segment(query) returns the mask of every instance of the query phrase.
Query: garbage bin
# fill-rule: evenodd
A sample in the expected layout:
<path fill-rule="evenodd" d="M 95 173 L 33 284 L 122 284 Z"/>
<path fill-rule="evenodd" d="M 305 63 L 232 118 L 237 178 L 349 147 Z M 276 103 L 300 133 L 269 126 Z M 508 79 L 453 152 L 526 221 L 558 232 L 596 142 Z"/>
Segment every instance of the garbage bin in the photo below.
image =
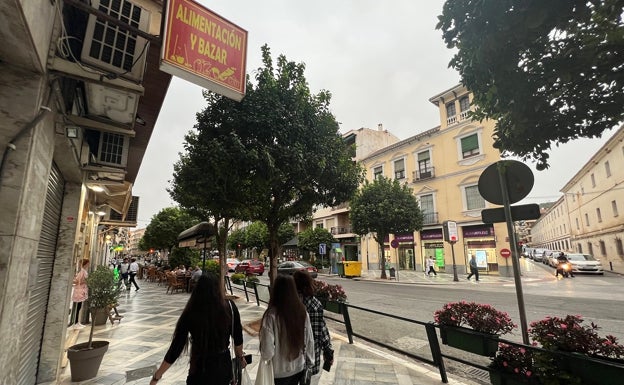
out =
<path fill-rule="evenodd" d="M 389 269 L 390 279 L 396 279 L 396 271 L 394 267 L 392 267 Z"/>
<path fill-rule="evenodd" d="M 362 263 L 358 261 L 345 261 L 344 263 L 343 261 L 344 269 L 344 276 L 347 277 L 360 277 L 361 273 Z"/>
<path fill-rule="evenodd" d="M 342 261 L 339 261 L 335 264 L 337 264 L 338 275 L 342 277 L 343 276 L 345 275 L 345 270 L 344 265 Z"/>

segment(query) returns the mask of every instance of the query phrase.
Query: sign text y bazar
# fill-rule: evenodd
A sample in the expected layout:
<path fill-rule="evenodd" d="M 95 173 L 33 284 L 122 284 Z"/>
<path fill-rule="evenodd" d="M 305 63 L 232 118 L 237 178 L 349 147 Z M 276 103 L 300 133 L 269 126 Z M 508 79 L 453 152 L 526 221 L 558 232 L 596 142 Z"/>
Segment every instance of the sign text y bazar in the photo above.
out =
<path fill-rule="evenodd" d="M 236 100 L 241 100 L 245 92 L 246 57 L 247 45 L 247 32 L 239 27 L 200 5 L 190 0 L 170 0 L 167 7 L 165 40 L 163 46 L 161 60 L 161 70 L 182 78 Z"/>

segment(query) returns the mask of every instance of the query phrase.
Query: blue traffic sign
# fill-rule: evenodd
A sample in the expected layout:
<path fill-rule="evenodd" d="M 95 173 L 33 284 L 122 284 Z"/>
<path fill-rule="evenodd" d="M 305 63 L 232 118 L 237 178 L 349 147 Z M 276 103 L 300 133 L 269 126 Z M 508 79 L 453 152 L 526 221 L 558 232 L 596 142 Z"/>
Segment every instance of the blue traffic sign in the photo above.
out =
<path fill-rule="evenodd" d="M 321 243 L 320 245 L 319 243 L 319 254 L 323 254 L 322 255 L 326 254 L 326 245 L 325 243 Z"/>

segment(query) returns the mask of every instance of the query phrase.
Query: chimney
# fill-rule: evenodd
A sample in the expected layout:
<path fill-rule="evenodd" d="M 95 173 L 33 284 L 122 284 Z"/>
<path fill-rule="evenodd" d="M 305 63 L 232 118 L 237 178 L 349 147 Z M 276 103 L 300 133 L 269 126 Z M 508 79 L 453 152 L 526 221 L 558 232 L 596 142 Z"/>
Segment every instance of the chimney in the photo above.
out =
<path fill-rule="evenodd" d="M 383 125 L 384 124 L 380 123 L 378 125 L 378 131 L 383 131 Z"/>

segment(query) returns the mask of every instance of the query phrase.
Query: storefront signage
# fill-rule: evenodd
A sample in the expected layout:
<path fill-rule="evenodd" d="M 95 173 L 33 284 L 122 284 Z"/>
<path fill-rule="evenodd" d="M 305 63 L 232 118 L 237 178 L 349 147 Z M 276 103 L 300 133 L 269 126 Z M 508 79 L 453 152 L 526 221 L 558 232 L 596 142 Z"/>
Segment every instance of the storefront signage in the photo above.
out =
<path fill-rule="evenodd" d="M 420 236 L 421 240 L 438 239 L 443 239 L 443 236 L 442 229 L 436 229 L 434 230 L 423 230 L 420 232 Z"/>
<path fill-rule="evenodd" d="M 190 0 L 167 0 L 165 33 L 161 53 L 160 69 L 175 76 L 179 77 L 239 102 L 244 97 L 246 81 L 247 32 L 239 27 L 206 8 Z"/>
<path fill-rule="evenodd" d="M 494 235 L 494 228 L 490 226 L 476 226 L 472 227 L 466 227 L 462 228 L 464 238 L 487 237 Z"/>
<path fill-rule="evenodd" d="M 429 243 L 424 243 L 424 248 L 427 249 L 444 249 L 443 242 L 427 242 Z"/>
<path fill-rule="evenodd" d="M 414 240 L 414 235 L 412 234 L 399 234 L 397 235 L 393 238 L 399 242 L 413 242 Z"/>

